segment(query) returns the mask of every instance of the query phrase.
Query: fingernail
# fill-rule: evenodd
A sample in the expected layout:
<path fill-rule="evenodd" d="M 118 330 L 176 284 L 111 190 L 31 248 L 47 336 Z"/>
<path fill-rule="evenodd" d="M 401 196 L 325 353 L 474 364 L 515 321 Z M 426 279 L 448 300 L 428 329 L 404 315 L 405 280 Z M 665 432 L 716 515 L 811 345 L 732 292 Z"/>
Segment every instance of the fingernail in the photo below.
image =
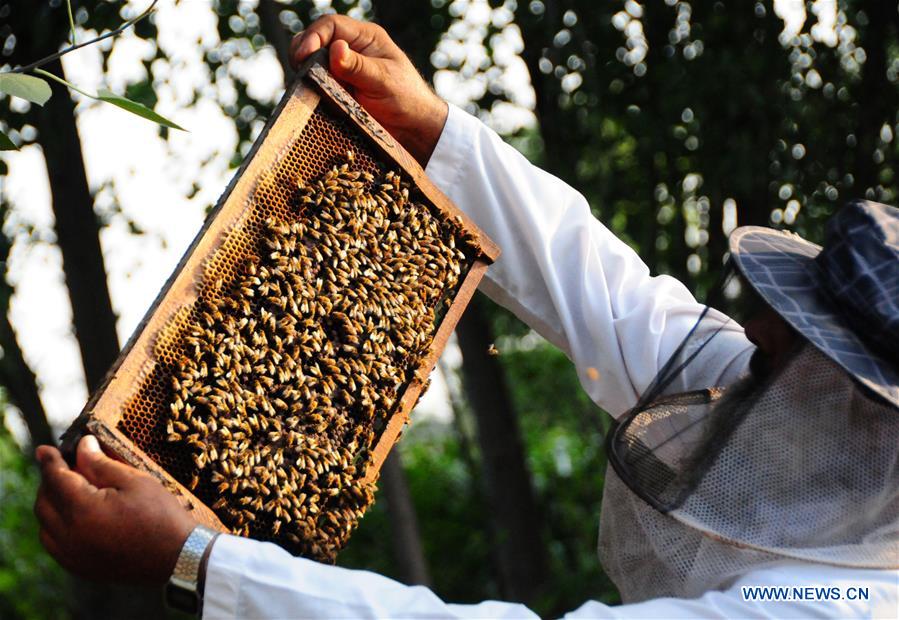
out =
<path fill-rule="evenodd" d="M 339 57 L 338 62 L 341 67 L 345 69 L 350 68 L 351 62 L 350 58 L 351 54 L 349 48 L 345 48 L 341 46 L 338 51 Z"/>
<path fill-rule="evenodd" d="M 84 450 L 90 453 L 100 453 L 101 449 L 96 437 L 91 435 L 87 435 L 81 440 L 81 444 Z"/>
<path fill-rule="evenodd" d="M 310 37 L 304 36 L 299 46 L 297 51 L 297 55 L 302 58 L 308 55 L 311 45 L 310 41 Z"/>

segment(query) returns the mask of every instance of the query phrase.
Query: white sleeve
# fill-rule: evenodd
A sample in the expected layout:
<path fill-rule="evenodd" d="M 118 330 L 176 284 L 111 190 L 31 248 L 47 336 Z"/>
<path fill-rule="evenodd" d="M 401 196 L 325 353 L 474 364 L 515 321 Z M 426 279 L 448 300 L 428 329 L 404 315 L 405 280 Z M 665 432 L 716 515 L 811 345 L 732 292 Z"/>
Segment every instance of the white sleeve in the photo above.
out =
<path fill-rule="evenodd" d="M 523 605 L 496 601 L 467 605 L 445 603 L 426 587 L 408 586 L 367 571 L 344 569 L 294 557 L 276 545 L 223 534 L 215 542 L 208 561 L 202 619 L 209 620 L 238 618 L 267 619 L 445 619 L 449 620 L 470 619 L 537 619 L 537 615 Z M 894 618 L 899 600 L 899 571 L 864 570 L 801 564 L 769 568 L 745 575 L 726 591 L 710 591 L 695 599 L 658 598 L 639 603 L 613 607 L 591 600 L 563 617 L 569 620 L 606 619 L 679 619 L 702 618 L 714 619 L 749 618 Z M 797 586 L 828 590 L 829 600 L 794 600 L 777 602 L 770 600 L 744 600 L 744 589 L 783 589 Z"/>
<path fill-rule="evenodd" d="M 451 105 L 447 123 L 426 171 L 431 180 L 499 246 L 503 253 L 487 273 L 481 289 L 496 302 L 504 306 L 562 350 L 575 362 L 581 383 L 593 400 L 616 417 L 631 407 L 694 324 L 703 308 L 682 283 L 668 276 L 652 277 L 638 255 L 594 218 L 584 197 L 565 183 L 533 165 L 477 119 Z M 727 383 L 746 368 L 752 348 L 739 325 L 732 321 L 713 342 L 715 364 L 703 370 L 712 376 L 691 376 L 695 388 Z"/>
<path fill-rule="evenodd" d="M 209 620 L 237 618 L 268 619 L 400 619 L 520 619 L 537 620 L 538 616 L 523 605 L 493 601 L 470 605 L 446 604 L 425 586 L 408 586 L 368 571 L 344 569 L 292 556 L 276 545 L 223 534 L 215 542 L 208 561 L 202 619 Z"/>

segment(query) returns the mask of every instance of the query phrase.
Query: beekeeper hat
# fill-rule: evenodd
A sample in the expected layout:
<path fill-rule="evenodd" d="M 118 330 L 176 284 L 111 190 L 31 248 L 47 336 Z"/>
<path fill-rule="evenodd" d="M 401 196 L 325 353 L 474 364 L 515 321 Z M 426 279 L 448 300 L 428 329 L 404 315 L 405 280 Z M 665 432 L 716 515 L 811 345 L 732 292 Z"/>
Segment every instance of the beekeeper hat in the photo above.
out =
<path fill-rule="evenodd" d="M 867 200 L 855 200 L 843 207 L 828 221 L 823 248 L 792 233 L 754 226 L 737 228 L 730 237 L 730 250 L 735 266 L 765 302 L 811 343 L 842 367 L 863 386 L 899 409 L 899 209 Z"/>

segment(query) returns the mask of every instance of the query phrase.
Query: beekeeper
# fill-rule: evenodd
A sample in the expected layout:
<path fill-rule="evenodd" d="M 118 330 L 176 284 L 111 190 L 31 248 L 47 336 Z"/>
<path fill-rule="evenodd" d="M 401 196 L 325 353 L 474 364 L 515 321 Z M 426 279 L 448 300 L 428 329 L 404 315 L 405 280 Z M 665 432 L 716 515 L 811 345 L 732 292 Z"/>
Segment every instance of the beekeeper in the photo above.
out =
<path fill-rule="evenodd" d="M 381 27 L 328 15 L 292 41 L 294 62 L 328 45 L 332 72 L 351 87 L 357 99 L 425 166 L 429 177 L 504 250 L 481 288 L 570 356 L 590 397 L 618 420 L 608 442 L 610 463 L 602 509 L 599 553 L 626 604 L 613 608 L 592 600 L 567 616 L 573 618 L 897 617 L 899 602 L 899 209 L 863 201 L 850 203 L 831 219 L 823 249 L 788 233 L 753 227 L 739 228 L 730 237 L 731 265 L 738 279 L 723 278 L 718 291 L 755 300 L 743 325 L 696 301 L 681 283 L 667 276 L 653 277 L 637 255 L 596 220 L 581 194 L 533 165 L 478 120 L 438 99 Z M 369 572 L 343 569 L 293 557 L 275 545 L 205 531 L 156 480 L 105 456 L 89 436 L 79 444 L 76 469 L 70 469 L 53 447 L 38 448 L 44 478 L 35 507 L 45 548 L 66 568 L 91 578 L 166 583 L 170 603 L 210 618 L 529 618 L 535 615 L 522 605 L 491 601 L 475 605 L 449 605 L 425 587 L 410 587 Z"/>

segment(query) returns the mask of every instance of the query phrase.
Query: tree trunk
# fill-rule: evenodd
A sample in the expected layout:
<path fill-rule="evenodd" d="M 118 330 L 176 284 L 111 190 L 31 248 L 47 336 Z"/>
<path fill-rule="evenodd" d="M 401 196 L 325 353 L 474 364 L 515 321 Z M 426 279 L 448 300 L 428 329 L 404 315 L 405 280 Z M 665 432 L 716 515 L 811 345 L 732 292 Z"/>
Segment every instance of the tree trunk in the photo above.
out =
<path fill-rule="evenodd" d="M 395 447 L 382 466 L 380 480 L 384 492 L 390 519 L 392 543 L 395 559 L 402 573 L 402 579 L 406 584 L 431 586 L 431 577 L 422 546 L 416 511 L 409 490 L 400 454 Z"/>
<path fill-rule="evenodd" d="M 469 401 L 476 418 L 488 503 L 495 522 L 500 573 L 504 597 L 525 603 L 535 600 L 545 579 L 546 561 L 539 516 L 516 417 L 507 388 L 504 375 L 498 361 L 486 352 L 492 339 L 489 325 L 483 313 L 480 296 L 476 296 L 458 323 L 456 331 L 463 358 L 463 376 Z"/>
<path fill-rule="evenodd" d="M 294 73 L 289 61 L 289 44 L 292 36 L 280 20 L 279 15 L 280 9 L 278 4 L 273 0 L 259 0 L 257 11 L 260 19 L 260 27 L 266 39 L 274 48 L 280 65 L 284 72 L 285 84 L 289 84 L 293 79 Z"/>
<path fill-rule="evenodd" d="M 472 445 L 471 433 L 467 426 L 469 412 L 464 401 L 464 396 L 461 391 L 451 384 L 450 377 L 454 373 L 441 359 L 438 363 L 447 384 L 448 392 L 452 413 L 452 425 L 454 433 L 459 444 L 460 456 L 471 482 L 468 489 L 471 503 L 477 506 L 486 506 L 486 490 L 483 484 L 477 484 L 482 478 L 482 468 L 476 458 L 474 449 Z M 487 519 L 483 526 L 487 544 L 489 561 L 491 566 L 499 567 L 501 563 L 497 550 L 496 541 L 497 537 L 495 519 Z"/>
<path fill-rule="evenodd" d="M 71 301 L 74 328 L 80 350 L 87 387 L 90 392 L 97 387 L 119 352 L 115 315 L 113 311 L 107 285 L 107 277 L 99 237 L 100 226 L 93 207 L 93 199 L 87 181 L 79 136 L 75 120 L 74 104 L 65 88 L 53 82 L 53 96 L 37 113 L 39 126 L 38 141 L 44 153 L 50 184 L 57 242 L 62 254 L 65 279 Z M 62 64 L 57 60 L 47 66 L 48 71 L 64 78 Z"/>
<path fill-rule="evenodd" d="M 6 391 L 7 400 L 19 409 L 29 431 L 31 447 L 43 444 L 48 445 L 55 445 L 55 439 L 40 397 L 35 375 L 25 360 L 14 329 L 9 320 L 9 305 L 13 290 L 6 280 L 7 274 L 3 274 L 0 284 L 0 345 L 2 352 L 0 359 L 0 382 Z M 11 243 L 10 239 L 0 232 L 0 261 L 7 265 Z M 5 220 L 7 206 L 0 194 L 0 209 L 5 210 L 0 216 L 0 220 Z M 0 427 L 4 422 L 0 416 Z"/>
<path fill-rule="evenodd" d="M 434 68 L 430 61 L 430 57 L 444 31 L 442 27 L 435 27 L 431 22 L 431 17 L 437 14 L 437 9 L 429 2 L 419 2 L 385 1 L 381 0 L 374 4 L 374 20 L 385 28 L 391 38 L 407 55 L 427 82 L 431 83 L 434 73 Z"/>
<path fill-rule="evenodd" d="M 7 392 L 8 400 L 20 410 L 30 434 L 32 447 L 43 444 L 48 445 L 55 445 L 55 438 L 39 396 L 35 375 L 25 361 L 15 333 L 5 310 L 0 313 L 0 345 L 4 351 L 0 362 L 0 381 Z"/>
<path fill-rule="evenodd" d="M 563 123 L 559 122 L 560 111 L 557 101 L 560 90 L 556 85 L 556 78 L 543 73 L 539 67 L 545 48 L 549 57 L 553 57 L 554 51 L 550 44 L 554 34 L 561 26 L 560 9 L 555 1 L 545 3 L 544 12 L 539 20 L 534 18 L 527 3 L 519 3 L 515 21 L 520 26 L 525 44 L 520 56 L 528 69 L 531 85 L 535 93 L 535 114 L 537 118 L 538 129 L 542 140 L 544 157 L 541 165 L 549 172 L 568 182 L 572 182 L 571 174 L 573 169 L 570 165 L 571 158 L 565 148 L 566 142 L 563 136 Z"/>
<path fill-rule="evenodd" d="M 885 88 L 887 81 L 887 28 L 895 21 L 897 10 L 895 3 L 876 1 L 862 3 L 870 22 L 860 30 L 861 35 L 859 44 L 867 54 L 862 70 L 862 77 L 855 106 L 856 114 L 855 186 L 860 196 L 876 200 L 880 198 L 877 192 L 879 166 L 874 160 L 874 153 L 878 145 L 881 126 L 886 122 L 893 122 L 895 111 L 890 102 L 890 88 Z"/>

